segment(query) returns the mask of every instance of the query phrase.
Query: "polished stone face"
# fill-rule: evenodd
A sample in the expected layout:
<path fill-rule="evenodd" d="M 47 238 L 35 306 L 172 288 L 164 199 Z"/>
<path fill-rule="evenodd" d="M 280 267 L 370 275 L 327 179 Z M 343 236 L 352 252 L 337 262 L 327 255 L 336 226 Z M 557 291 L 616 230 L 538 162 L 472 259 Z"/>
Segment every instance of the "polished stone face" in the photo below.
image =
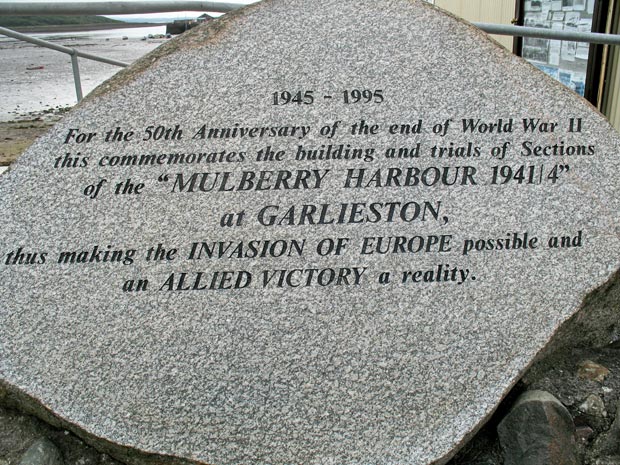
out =
<path fill-rule="evenodd" d="M 419 1 L 273 0 L 254 5 L 175 39 L 101 87 L 36 144 L 0 180 L 0 270 L 3 291 L 0 307 L 0 373 L 5 386 L 39 403 L 95 440 L 210 464 L 422 464 L 445 460 L 479 427 L 564 320 L 578 311 L 586 295 L 606 282 L 618 267 L 620 137 L 589 104 L 492 42 L 475 29 Z"/>

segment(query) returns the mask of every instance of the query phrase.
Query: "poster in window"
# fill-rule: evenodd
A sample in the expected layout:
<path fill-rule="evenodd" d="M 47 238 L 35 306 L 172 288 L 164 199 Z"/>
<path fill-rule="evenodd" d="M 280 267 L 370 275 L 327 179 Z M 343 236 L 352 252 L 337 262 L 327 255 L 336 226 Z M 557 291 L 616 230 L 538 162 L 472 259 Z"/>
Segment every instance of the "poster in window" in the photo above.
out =
<path fill-rule="evenodd" d="M 584 94 L 590 48 L 589 44 L 570 41 L 565 41 L 531 38 L 524 38 L 521 47 L 521 55 L 544 72 L 559 80 L 564 84 L 583 96 Z M 593 15 L 596 0 L 524 0 L 523 5 L 523 22 L 525 26 L 549 29 L 560 31 L 583 32 L 590 32 L 592 28 Z"/>

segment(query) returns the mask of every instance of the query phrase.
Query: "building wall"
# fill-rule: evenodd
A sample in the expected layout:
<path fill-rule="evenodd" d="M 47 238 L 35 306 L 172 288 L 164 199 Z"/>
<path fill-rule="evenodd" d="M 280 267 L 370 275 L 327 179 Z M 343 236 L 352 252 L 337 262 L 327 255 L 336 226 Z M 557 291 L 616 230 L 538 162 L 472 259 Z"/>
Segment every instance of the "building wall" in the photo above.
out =
<path fill-rule="evenodd" d="M 612 124 L 616 129 L 620 130 L 620 69 L 620 52 L 619 47 L 614 47 L 609 65 L 611 65 L 606 97 L 603 112 L 609 119 Z"/>
<path fill-rule="evenodd" d="M 433 0 L 435 5 L 471 22 L 482 22 L 489 23 L 506 24 L 510 25 L 515 16 L 515 0 Z M 510 51 L 512 51 L 513 45 L 513 38 L 510 36 L 493 36 L 493 38 L 499 42 Z"/>
<path fill-rule="evenodd" d="M 620 46 L 614 46 L 609 48 L 607 68 L 606 83 L 603 98 L 602 111 L 609 119 L 612 124 L 616 129 L 620 130 Z M 612 33 L 616 34 L 620 34 L 620 5 L 617 5 L 614 14 L 614 18 L 613 25 L 611 29 Z"/>

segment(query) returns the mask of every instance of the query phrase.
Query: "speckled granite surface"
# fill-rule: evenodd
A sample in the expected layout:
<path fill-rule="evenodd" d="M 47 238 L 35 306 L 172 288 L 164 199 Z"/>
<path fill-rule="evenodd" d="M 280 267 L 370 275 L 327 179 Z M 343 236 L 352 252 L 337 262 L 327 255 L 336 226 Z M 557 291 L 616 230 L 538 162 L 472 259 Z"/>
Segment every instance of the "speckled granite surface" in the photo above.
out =
<path fill-rule="evenodd" d="M 92 438 L 152 453 L 212 464 L 425 464 L 445 461 L 482 422 L 563 321 L 578 310 L 585 295 L 607 281 L 618 267 L 619 135 L 586 102 L 485 38 L 484 34 L 416 0 L 381 0 L 376 2 L 275 0 L 258 4 L 173 41 L 106 84 L 38 142 L 0 180 L 1 235 L 0 374 L 5 387 L 25 394 Z"/>

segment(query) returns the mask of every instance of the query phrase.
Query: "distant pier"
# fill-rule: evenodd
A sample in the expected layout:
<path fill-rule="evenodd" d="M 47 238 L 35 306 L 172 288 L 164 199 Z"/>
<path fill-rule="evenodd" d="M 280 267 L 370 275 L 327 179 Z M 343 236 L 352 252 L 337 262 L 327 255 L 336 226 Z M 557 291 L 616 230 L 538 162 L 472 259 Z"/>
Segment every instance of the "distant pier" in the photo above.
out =
<path fill-rule="evenodd" d="M 195 19 L 185 20 L 176 20 L 166 25 L 166 34 L 177 35 L 182 33 L 192 28 L 209 21 L 213 19 L 213 17 L 207 14 L 204 14 L 199 17 Z"/>

